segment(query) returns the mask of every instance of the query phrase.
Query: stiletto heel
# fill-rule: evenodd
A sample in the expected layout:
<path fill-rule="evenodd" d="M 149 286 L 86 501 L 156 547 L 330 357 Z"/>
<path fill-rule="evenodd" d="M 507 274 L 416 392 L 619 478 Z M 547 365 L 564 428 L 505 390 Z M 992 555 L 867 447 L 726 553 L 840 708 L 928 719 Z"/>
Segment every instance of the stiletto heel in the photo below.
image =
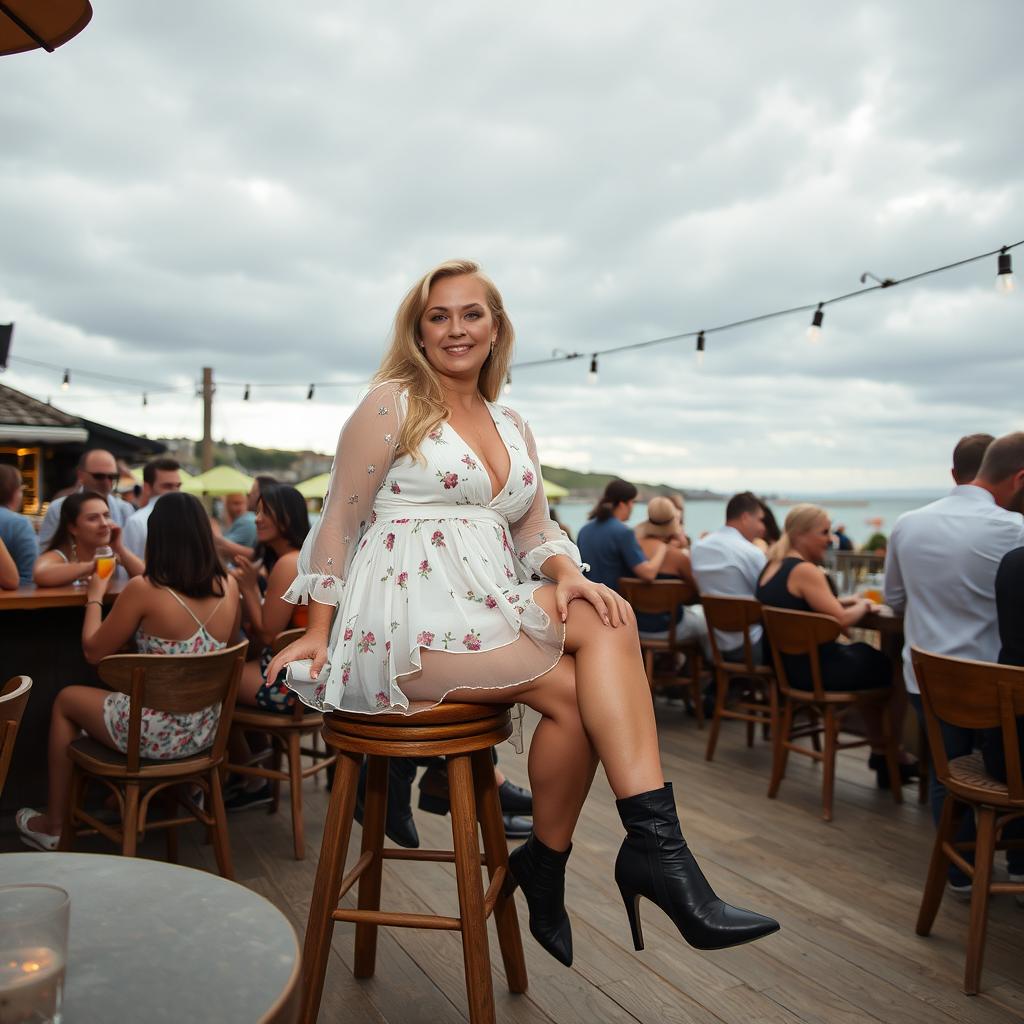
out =
<path fill-rule="evenodd" d="M 615 880 L 623 897 L 637 950 L 643 949 L 637 904 L 640 896 L 646 897 L 668 915 L 686 941 L 696 948 L 707 950 L 726 948 L 754 940 L 778 930 L 778 922 L 769 917 L 729 905 L 717 896 L 698 866 L 681 833 L 671 783 L 662 788 L 619 800 L 616 805 L 627 832 L 616 861 Z"/>
<path fill-rule="evenodd" d="M 620 887 L 620 893 L 622 897 L 630 926 L 635 950 L 639 952 L 645 948 L 644 943 L 639 909 L 640 895 L 633 893 L 629 893 Z"/>

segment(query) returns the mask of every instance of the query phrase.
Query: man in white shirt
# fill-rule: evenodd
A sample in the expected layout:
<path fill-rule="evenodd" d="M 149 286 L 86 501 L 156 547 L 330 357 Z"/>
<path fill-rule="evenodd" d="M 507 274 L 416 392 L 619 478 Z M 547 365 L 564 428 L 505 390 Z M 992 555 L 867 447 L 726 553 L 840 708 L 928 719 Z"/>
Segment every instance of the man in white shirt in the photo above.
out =
<path fill-rule="evenodd" d="M 135 511 L 134 507 L 112 493 L 120 477 L 115 458 L 110 452 L 100 449 L 91 449 L 82 454 L 77 469 L 78 491 L 92 490 L 106 498 L 113 522 L 121 528 Z M 62 497 L 51 502 L 39 531 L 39 547 L 44 551 L 56 531 L 64 498 Z"/>
<path fill-rule="evenodd" d="M 162 494 L 180 490 L 181 486 L 180 465 L 176 460 L 169 458 L 156 458 L 147 463 L 143 470 L 142 505 L 125 523 L 122 540 L 125 546 L 140 558 L 145 559 L 145 550 L 148 531 L 148 520 L 157 500 Z"/>
<path fill-rule="evenodd" d="M 756 496 L 749 491 L 733 495 L 726 507 L 725 526 L 697 541 L 691 549 L 692 571 L 699 590 L 703 594 L 754 598 L 758 579 L 766 563 L 766 556 L 752 541 L 765 537 L 764 509 Z M 743 660 L 743 634 L 716 631 L 715 638 L 725 660 Z M 762 626 L 751 627 L 750 635 L 756 661 L 762 662 L 761 649 Z"/>
<path fill-rule="evenodd" d="M 884 591 L 886 603 L 904 615 L 904 680 L 913 707 L 922 715 L 919 687 L 911 664 L 911 645 L 939 654 L 991 662 L 998 661 L 1000 642 L 995 596 L 995 576 L 1004 554 L 1024 544 L 1024 518 L 1020 515 L 1024 492 L 1024 431 L 996 439 L 986 448 L 977 477 L 971 482 L 960 482 L 947 497 L 900 516 L 893 530 L 887 551 Z M 951 759 L 973 752 L 974 731 L 941 725 L 947 754 Z M 946 791 L 937 781 L 932 768 L 930 789 L 933 816 L 938 823 Z M 968 878 L 952 867 L 949 881 L 955 891 L 969 892 Z M 966 815 L 960 837 L 973 838 L 973 821 Z M 967 473 L 954 467 L 954 479 L 963 480 Z"/>

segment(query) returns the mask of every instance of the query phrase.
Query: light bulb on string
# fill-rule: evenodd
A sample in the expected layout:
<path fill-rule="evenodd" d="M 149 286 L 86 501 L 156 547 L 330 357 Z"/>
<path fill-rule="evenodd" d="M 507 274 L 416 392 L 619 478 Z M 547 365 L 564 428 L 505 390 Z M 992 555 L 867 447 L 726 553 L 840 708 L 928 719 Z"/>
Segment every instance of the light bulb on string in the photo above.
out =
<path fill-rule="evenodd" d="M 598 358 L 596 353 L 592 355 L 592 357 L 588 377 L 588 382 L 592 385 L 596 385 L 598 381 Z"/>
<path fill-rule="evenodd" d="M 70 371 L 67 369 L 65 369 L 63 375 L 62 381 L 60 387 L 62 391 L 67 391 L 70 386 Z"/>
<path fill-rule="evenodd" d="M 512 385 L 512 381 L 511 372 L 509 371 L 506 376 L 506 378 L 502 390 L 503 390 L 503 394 L 508 395 L 511 391 Z"/>
<path fill-rule="evenodd" d="M 144 408 L 148 406 L 148 397 L 147 393 L 143 392 L 142 397 L 142 405 Z"/>
<path fill-rule="evenodd" d="M 1012 268 L 1012 259 L 1010 254 L 1004 246 L 998 257 L 998 266 L 996 282 L 996 290 L 1002 294 L 1008 294 L 1014 291 L 1016 286 Z"/>
<path fill-rule="evenodd" d="M 696 364 L 698 368 L 702 368 L 704 364 L 705 348 L 705 333 L 702 329 L 697 336 L 696 345 Z"/>
<path fill-rule="evenodd" d="M 812 321 L 807 331 L 807 338 L 812 343 L 819 343 L 821 336 L 821 329 L 824 315 L 823 308 L 823 303 L 819 303 L 817 308 L 813 315 Z"/>
<path fill-rule="evenodd" d="M 246 384 L 244 388 L 243 401 L 250 401 L 250 385 Z"/>
<path fill-rule="evenodd" d="M 307 400 L 311 400 L 314 398 L 315 388 L 315 384 L 311 383 L 308 390 L 307 396 Z"/>

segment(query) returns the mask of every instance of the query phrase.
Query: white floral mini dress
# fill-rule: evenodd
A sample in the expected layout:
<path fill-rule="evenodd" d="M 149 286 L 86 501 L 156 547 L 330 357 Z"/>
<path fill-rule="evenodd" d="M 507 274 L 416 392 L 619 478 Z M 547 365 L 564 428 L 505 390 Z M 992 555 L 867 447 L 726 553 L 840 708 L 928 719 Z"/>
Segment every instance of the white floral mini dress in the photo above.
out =
<path fill-rule="evenodd" d="M 565 629 L 532 600 L 536 590 L 550 581 L 540 575 L 545 560 L 563 554 L 582 568 L 578 550 L 549 516 L 532 432 L 514 411 L 488 402 L 490 414 L 510 457 L 510 472 L 500 492 L 493 496 L 490 477 L 474 451 L 447 422 L 424 438 L 419 462 L 406 454 L 394 457 L 406 400 L 395 384 L 384 383 L 372 389 L 343 427 L 322 516 L 307 538 L 300 555 L 298 576 L 284 596 L 291 603 L 317 602 L 337 606 L 329 643 L 329 665 L 315 683 L 289 683 L 303 702 L 318 709 L 370 713 L 398 710 L 411 714 L 437 704 L 453 689 L 468 687 L 501 688 L 525 683 L 549 671 L 562 655 Z"/>
<path fill-rule="evenodd" d="M 220 703 L 196 712 L 179 714 L 143 708 L 141 716 L 140 755 L 146 759 L 166 760 L 190 757 L 212 746 L 220 719 Z M 175 591 L 165 588 L 196 621 L 197 629 L 190 637 L 182 640 L 170 640 L 145 633 L 140 627 L 134 636 L 139 654 L 186 655 L 205 654 L 224 649 L 228 643 L 216 640 L 205 627 L 221 605 L 222 597 L 205 621 L 200 621 Z M 117 749 L 125 753 L 127 746 L 131 700 L 128 694 L 117 692 L 106 695 L 104 703 L 104 722 Z"/>

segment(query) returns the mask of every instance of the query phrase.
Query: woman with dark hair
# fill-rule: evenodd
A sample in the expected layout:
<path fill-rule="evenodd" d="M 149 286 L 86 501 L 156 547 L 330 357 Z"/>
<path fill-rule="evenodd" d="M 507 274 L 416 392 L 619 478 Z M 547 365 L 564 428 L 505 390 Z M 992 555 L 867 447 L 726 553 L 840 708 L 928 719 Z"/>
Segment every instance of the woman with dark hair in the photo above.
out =
<path fill-rule="evenodd" d="M 755 498 L 763 511 L 764 537 L 756 538 L 751 542 L 767 555 L 769 549 L 781 539 L 782 533 L 774 514 L 768 504 L 762 498 Z"/>
<path fill-rule="evenodd" d="M 626 524 L 632 513 L 638 492 L 634 485 L 618 478 L 609 481 L 601 497 L 589 514 L 587 523 L 580 529 L 577 544 L 583 561 L 590 564 L 586 567 L 586 579 L 616 591 L 619 579 L 624 576 L 635 576 L 647 581 L 656 579 L 668 554 L 668 546 L 660 543 L 649 558 L 640 545 L 635 534 Z"/>
<path fill-rule="evenodd" d="M 135 577 L 140 575 L 144 568 L 142 561 L 122 544 L 122 527 L 113 523 L 106 498 L 94 491 L 81 491 L 69 495 L 61 504 L 58 526 L 45 551 L 36 562 L 33 572 L 34 581 L 40 586 L 65 586 L 94 575 L 96 567 L 96 551 L 104 547 L 110 547 L 129 575 Z M 125 579 L 125 573 L 119 570 L 116 574 L 120 579 Z"/>
<path fill-rule="evenodd" d="M 91 665 L 119 651 L 133 638 L 139 654 L 203 654 L 225 648 L 237 634 L 239 610 L 237 583 L 227 575 L 216 554 L 206 512 L 197 498 L 183 493 L 163 494 L 149 518 L 145 572 L 127 584 L 105 620 L 101 618 L 102 600 L 110 581 L 94 573 L 89 580 L 82 632 L 83 651 Z M 73 685 L 61 690 L 53 705 L 49 742 L 49 801 L 44 814 L 25 807 L 17 813 L 16 824 L 25 844 L 41 849 L 56 850 L 67 796 L 71 765 L 66 749 L 81 731 L 114 750 L 126 751 L 130 696 L 97 687 Z M 142 709 L 141 751 L 147 759 L 173 759 L 192 756 L 212 745 L 221 707 L 214 706 L 193 714 L 178 714 Z M 77 496 L 67 498 L 65 508 Z"/>

